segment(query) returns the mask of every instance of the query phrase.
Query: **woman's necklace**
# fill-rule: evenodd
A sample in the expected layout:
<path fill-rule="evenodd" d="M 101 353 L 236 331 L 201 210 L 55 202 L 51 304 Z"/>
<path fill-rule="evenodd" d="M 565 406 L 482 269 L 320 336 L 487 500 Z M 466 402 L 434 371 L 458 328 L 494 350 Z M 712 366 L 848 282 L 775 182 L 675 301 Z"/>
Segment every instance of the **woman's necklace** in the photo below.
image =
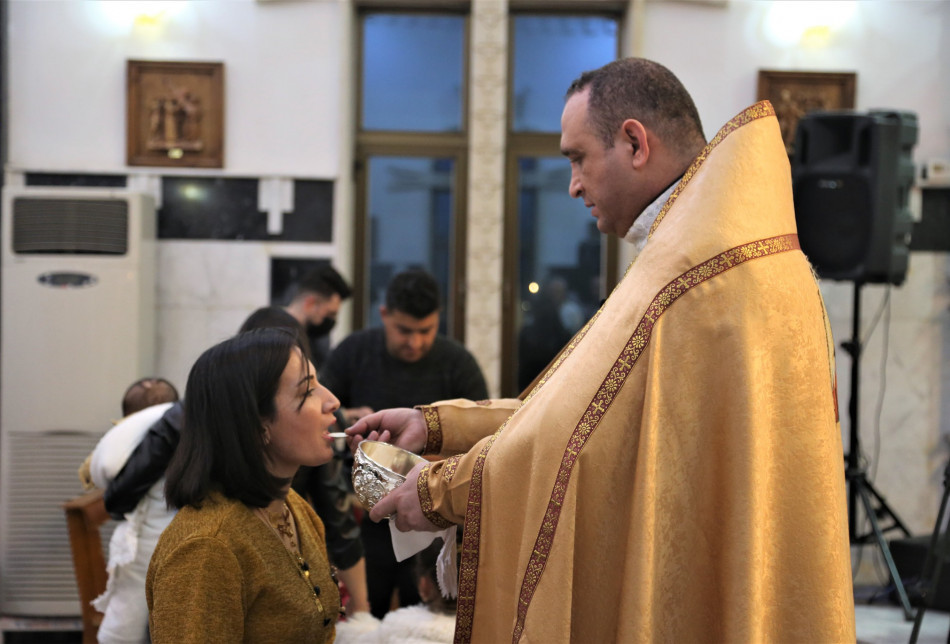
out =
<path fill-rule="evenodd" d="M 280 540 L 290 555 L 295 559 L 299 573 L 311 590 L 317 606 L 322 609 L 322 603 L 319 597 L 321 592 L 319 585 L 313 584 L 310 579 L 310 569 L 308 564 L 301 554 L 298 534 L 296 528 L 296 523 L 291 513 L 288 505 L 284 502 L 279 510 L 275 512 L 266 508 L 254 508 L 255 512 Z M 331 565 L 331 577 L 334 583 L 337 583 L 335 572 Z M 340 611 L 341 616 L 345 614 L 345 610 L 341 604 Z M 325 618 L 324 625 L 329 625 L 329 618 Z"/>
<path fill-rule="evenodd" d="M 255 511 L 275 533 L 284 545 L 292 554 L 300 555 L 299 544 L 299 540 L 297 536 L 295 522 L 292 516 L 288 505 L 283 503 L 279 511 L 274 512 L 266 508 L 255 508 Z"/>

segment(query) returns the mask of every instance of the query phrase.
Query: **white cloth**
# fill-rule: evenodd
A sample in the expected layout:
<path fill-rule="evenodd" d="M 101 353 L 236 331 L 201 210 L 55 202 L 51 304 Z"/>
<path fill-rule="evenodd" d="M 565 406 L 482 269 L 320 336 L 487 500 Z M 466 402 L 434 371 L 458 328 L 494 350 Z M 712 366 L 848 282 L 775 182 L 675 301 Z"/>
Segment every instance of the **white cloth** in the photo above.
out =
<path fill-rule="evenodd" d="M 441 537 L 444 542 L 437 559 L 437 580 L 443 597 L 456 599 L 458 586 L 457 553 L 456 537 L 457 529 L 455 525 L 438 532 L 414 531 L 404 532 L 397 529 L 394 522 L 389 522 L 394 553 L 397 561 L 402 561 L 425 549 L 437 538 Z"/>
<path fill-rule="evenodd" d="M 132 512 L 116 527 L 109 545 L 108 578 L 106 591 L 92 602 L 93 606 L 105 615 L 97 633 L 100 644 L 126 644 L 147 642 L 148 611 L 145 596 L 145 579 L 151 555 L 162 532 L 174 516 L 175 511 L 166 508 L 164 496 L 164 477 L 154 484 Z M 126 417 L 106 433 L 97 445 L 90 460 L 90 475 L 96 486 L 105 489 L 122 468 L 151 425 L 159 419 L 173 403 L 168 403 L 150 407 Z"/>
<path fill-rule="evenodd" d="M 335 644 L 441 644 L 453 642 L 456 618 L 452 613 L 439 613 L 431 611 L 423 605 L 414 605 L 389 612 L 375 628 L 369 629 L 366 623 L 356 619 L 338 623 Z"/>
<path fill-rule="evenodd" d="M 96 446 L 90 460 L 90 475 L 95 485 L 104 490 L 123 467 L 148 430 L 174 403 L 164 403 L 149 407 L 126 417 L 114 425 L 109 431 L 105 433 Z"/>
<path fill-rule="evenodd" d="M 648 240 L 649 232 L 663 207 L 675 188 L 681 182 L 678 180 L 671 185 L 649 205 L 644 210 L 634 221 L 623 238 L 627 242 L 633 244 L 636 256 L 642 251 Z"/>
<path fill-rule="evenodd" d="M 336 636 L 333 644 L 352 644 L 358 642 L 362 642 L 370 638 L 376 638 L 375 634 L 381 624 L 380 620 L 367 611 L 362 612 L 358 612 L 352 615 L 347 615 L 345 620 L 338 622 L 336 626 Z"/>

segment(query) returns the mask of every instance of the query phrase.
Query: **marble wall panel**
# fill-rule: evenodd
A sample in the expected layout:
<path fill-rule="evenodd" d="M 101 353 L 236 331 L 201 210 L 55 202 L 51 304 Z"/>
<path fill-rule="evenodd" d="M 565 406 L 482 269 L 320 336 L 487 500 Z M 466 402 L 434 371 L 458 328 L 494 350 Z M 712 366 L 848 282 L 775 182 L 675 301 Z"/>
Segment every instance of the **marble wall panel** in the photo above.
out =
<path fill-rule="evenodd" d="M 157 363 L 160 375 L 172 379 L 175 384 L 183 388 L 191 364 L 205 349 L 235 333 L 249 313 L 270 301 L 270 257 L 266 244 L 226 242 L 164 242 L 159 243 L 158 261 L 157 328 Z"/>

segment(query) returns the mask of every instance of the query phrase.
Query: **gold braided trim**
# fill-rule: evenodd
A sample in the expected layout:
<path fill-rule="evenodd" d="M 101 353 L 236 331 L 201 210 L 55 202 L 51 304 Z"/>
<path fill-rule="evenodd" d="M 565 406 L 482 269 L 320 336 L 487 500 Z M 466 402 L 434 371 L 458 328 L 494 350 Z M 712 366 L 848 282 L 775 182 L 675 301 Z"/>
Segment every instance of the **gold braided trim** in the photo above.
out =
<path fill-rule="evenodd" d="M 692 268 L 665 286 L 654 298 L 573 431 L 562 458 L 541 526 L 524 575 L 518 605 L 517 618 L 511 641 L 517 643 L 522 635 L 530 602 L 543 574 L 548 556 L 552 548 L 562 506 L 566 496 L 572 471 L 581 451 L 607 411 L 648 344 L 653 330 L 660 317 L 677 299 L 696 286 L 748 261 L 800 248 L 797 235 L 788 234 L 751 242 L 728 250 Z"/>
<path fill-rule="evenodd" d="M 720 143 L 730 134 L 745 125 L 755 120 L 775 115 L 774 109 L 770 101 L 764 100 L 751 106 L 724 125 L 691 164 L 681 180 L 661 210 L 650 229 L 649 237 L 652 237 L 656 229 L 679 195 L 685 188 L 711 152 Z"/>
<path fill-rule="evenodd" d="M 455 474 L 462 455 L 458 454 L 445 459 L 441 473 L 443 480 L 447 483 L 451 482 Z"/>
<path fill-rule="evenodd" d="M 432 454 L 440 454 L 442 447 L 443 437 L 439 415 L 437 408 L 429 405 L 421 405 L 416 407 L 423 412 L 426 425 L 427 434 L 426 439 L 426 444 L 421 455 Z"/>
<path fill-rule="evenodd" d="M 417 489 L 422 511 L 427 519 L 441 529 L 445 529 L 455 524 L 445 519 L 435 511 L 428 484 L 429 475 L 431 470 L 431 465 L 427 464 L 420 471 L 417 481 Z"/>

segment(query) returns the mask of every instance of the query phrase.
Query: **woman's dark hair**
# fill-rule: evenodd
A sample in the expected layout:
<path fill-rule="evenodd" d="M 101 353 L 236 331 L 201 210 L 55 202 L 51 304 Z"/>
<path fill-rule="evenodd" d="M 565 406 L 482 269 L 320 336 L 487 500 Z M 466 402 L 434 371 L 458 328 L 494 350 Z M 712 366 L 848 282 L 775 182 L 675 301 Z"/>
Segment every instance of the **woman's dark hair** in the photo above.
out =
<path fill-rule="evenodd" d="M 289 329 L 295 334 L 307 360 L 311 360 L 309 341 L 303 327 L 295 317 L 279 306 L 267 306 L 255 310 L 244 322 L 237 333 L 243 333 L 255 329 L 277 327 L 283 327 Z"/>
<path fill-rule="evenodd" d="M 210 348 L 201 355 L 191 369 L 186 386 L 183 424 L 180 441 L 166 472 L 165 496 L 170 506 L 181 508 L 187 505 L 198 507 L 211 491 L 217 490 L 252 507 L 263 507 L 282 494 L 289 481 L 271 474 L 267 468 L 262 419 L 273 419 L 276 413 L 274 402 L 281 376 L 294 350 L 304 351 L 298 338 L 290 329 L 277 327 L 253 330 L 236 336 Z"/>

